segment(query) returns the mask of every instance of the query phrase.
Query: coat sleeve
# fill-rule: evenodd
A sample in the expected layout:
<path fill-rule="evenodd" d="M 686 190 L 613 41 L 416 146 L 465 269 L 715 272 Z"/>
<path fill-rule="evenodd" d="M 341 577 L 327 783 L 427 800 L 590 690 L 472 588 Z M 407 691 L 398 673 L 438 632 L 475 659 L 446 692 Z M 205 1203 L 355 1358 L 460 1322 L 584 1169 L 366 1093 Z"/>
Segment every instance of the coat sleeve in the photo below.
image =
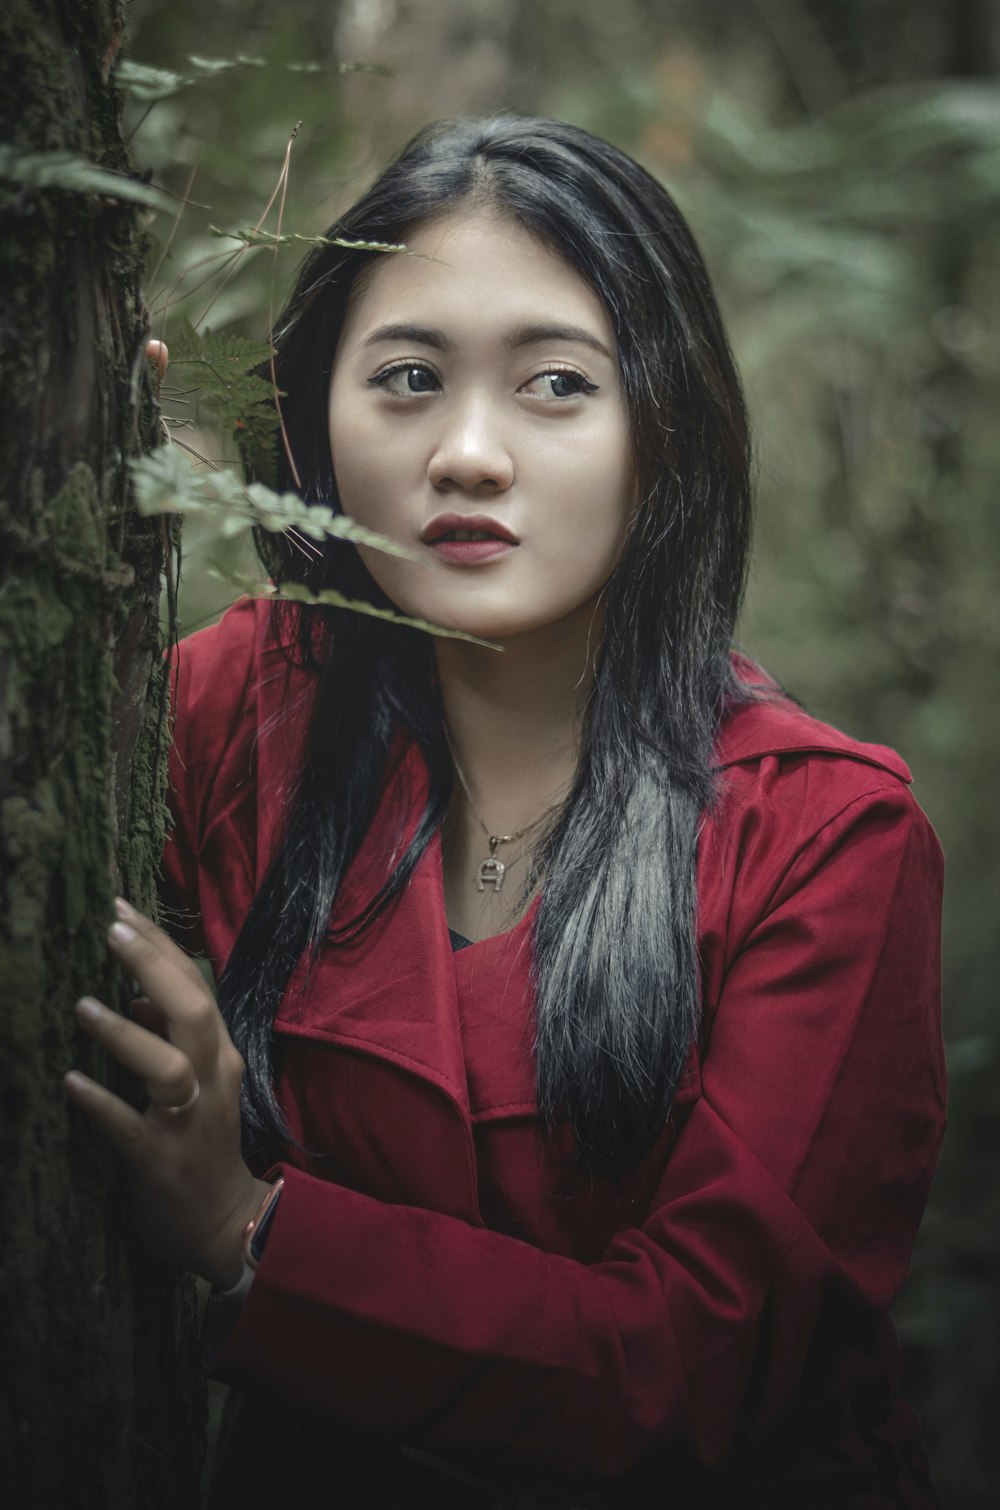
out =
<path fill-rule="evenodd" d="M 220 622 L 177 643 L 166 656 L 170 698 L 171 744 L 168 756 L 167 802 L 169 825 L 161 866 L 159 893 L 162 924 L 181 947 L 198 956 L 208 953 L 202 921 L 203 913 L 201 851 L 206 803 L 223 764 L 234 764 L 237 724 L 245 720 L 248 690 L 253 671 L 257 611 L 253 600 L 241 599 L 229 609 Z"/>
<path fill-rule="evenodd" d="M 936 1159 L 943 1118 L 937 946 L 942 862 L 934 833 L 902 784 L 876 775 L 871 790 L 852 800 L 801 845 L 728 971 L 703 1062 L 703 1089 L 676 1144 L 643 1226 L 620 1233 L 599 1262 L 588 1266 L 432 1211 L 388 1205 L 290 1168 L 257 1278 L 217 1371 L 227 1382 L 264 1388 L 346 1423 L 402 1435 L 433 1451 L 482 1451 L 502 1461 L 574 1474 L 620 1475 L 651 1451 L 683 1439 L 704 1462 L 723 1456 L 751 1408 L 756 1422 L 775 1420 L 793 1402 L 820 1315 L 848 1315 L 876 1327 L 903 1279 Z"/>

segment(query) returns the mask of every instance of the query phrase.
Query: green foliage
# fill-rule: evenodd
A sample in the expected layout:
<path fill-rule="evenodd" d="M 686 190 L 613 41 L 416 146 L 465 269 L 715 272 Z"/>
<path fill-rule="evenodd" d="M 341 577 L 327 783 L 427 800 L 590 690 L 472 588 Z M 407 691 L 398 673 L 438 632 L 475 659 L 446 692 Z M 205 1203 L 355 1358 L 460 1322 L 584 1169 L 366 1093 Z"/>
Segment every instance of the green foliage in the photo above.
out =
<path fill-rule="evenodd" d="M 421 255 L 416 253 L 410 253 L 404 244 L 372 242 L 317 235 L 311 236 L 295 233 L 278 234 L 256 227 L 239 228 L 234 230 L 226 230 L 210 224 L 209 232 L 213 235 L 238 241 L 248 247 L 267 247 L 275 250 L 278 246 L 297 245 L 314 246 L 318 245 L 337 246 L 351 250 L 384 253 L 406 253 L 410 255 Z"/>
<path fill-rule="evenodd" d="M 324 506 L 305 504 L 296 493 L 277 493 L 262 483 L 243 484 L 232 471 L 222 468 L 214 470 L 199 466 L 181 447 L 171 443 L 130 462 L 139 512 L 146 515 L 164 513 L 198 514 L 210 522 L 222 538 L 229 538 L 257 527 L 272 533 L 290 533 L 318 541 L 328 538 L 353 541 L 401 558 L 412 559 L 412 553 L 395 542 Z"/>
<path fill-rule="evenodd" d="M 183 73 L 158 68 L 129 59 L 122 60 L 116 72 L 116 79 L 132 99 L 146 103 L 155 103 L 197 85 L 203 84 L 214 76 L 242 68 L 267 69 L 269 64 L 265 57 L 237 53 L 233 58 L 209 58 L 194 54 L 187 55 L 191 71 Z M 282 65 L 288 73 L 368 73 L 387 76 L 390 71 L 378 65 L 346 62 L 326 63 L 316 60 L 297 61 L 293 60 Z"/>
<path fill-rule="evenodd" d="M 168 97 L 193 83 L 194 77 L 160 69 L 126 59 L 120 63 L 116 73 L 116 80 L 133 99 L 145 102 L 154 102 Z"/>
<path fill-rule="evenodd" d="M 206 330 L 197 333 L 188 320 L 182 318 L 171 331 L 171 365 L 182 379 L 189 368 L 199 407 L 215 422 L 222 434 L 235 440 L 253 476 L 266 481 L 274 479 L 278 430 L 275 387 L 259 371 L 274 354 L 269 343 L 255 342 L 235 333 Z"/>
<path fill-rule="evenodd" d="M 189 53 L 187 60 L 191 71 L 182 73 L 158 68 L 127 59 L 120 63 L 116 73 L 116 80 L 127 92 L 132 99 L 146 103 L 155 103 L 193 86 L 203 84 L 214 76 L 239 68 L 265 68 L 268 64 L 264 58 L 239 53 L 232 58 L 208 58 Z"/>
<path fill-rule="evenodd" d="M 197 465 L 178 445 L 168 444 L 129 462 L 138 509 L 143 515 L 176 514 L 200 516 L 217 538 L 226 540 L 255 528 L 318 541 L 329 538 L 355 542 L 404 559 L 413 559 L 413 553 L 389 539 L 324 506 L 306 505 L 296 493 L 277 493 L 261 483 L 244 484 L 228 469 L 211 470 Z M 492 646 L 490 642 L 347 597 L 334 590 L 311 591 L 297 583 L 284 583 L 280 588 L 246 578 L 217 565 L 211 569 L 214 576 L 253 596 L 270 596 L 308 604 L 344 608 L 440 636 Z"/>
<path fill-rule="evenodd" d="M 0 145 L 0 179 L 36 190 L 53 190 L 83 194 L 96 194 L 157 209 L 170 208 L 170 202 L 167 196 L 143 181 L 101 168 L 89 160 L 68 151 L 57 150 L 28 153 L 19 153 L 9 145 Z"/>
<path fill-rule="evenodd" d="M 335 589 L 323 589 L 315 592 L 298 583 L 286 582 L 277 587 L 216 568 L 211 572 L 250 596 L 263 597 L 312 605 L 342 608 L 444 638 L 452 638 L 479 645 L 502 653 L 502 646 L 459 630 L 447 630 L 419 618 L 408 617 L 393 610 L 380 608 L 363 601 L 349 598 Z"/>

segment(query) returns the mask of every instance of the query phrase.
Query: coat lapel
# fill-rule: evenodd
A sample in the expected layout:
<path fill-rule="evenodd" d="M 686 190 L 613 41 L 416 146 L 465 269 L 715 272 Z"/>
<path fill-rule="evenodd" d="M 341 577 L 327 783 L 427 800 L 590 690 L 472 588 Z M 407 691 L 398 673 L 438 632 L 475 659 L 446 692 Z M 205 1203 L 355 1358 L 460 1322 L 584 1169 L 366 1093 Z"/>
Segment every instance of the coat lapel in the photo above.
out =
<path fill-rule="evenodd" d="M 508 1117 L 534 1117 L 537 1111 L 534 1057 L 535 1020 L 533 983 L 531 977 L 531 936 L 538 903 L 537 899 L 514 929 L 453 953 L 452 960 L 459 1005 L 459 1021 L 466 1066 L 471 1114 L 475 1123 L 493 1121 Z M 436 858 L 440 874 L 440 848 Z"/>
<path fill-rule="evenodd" d="M 294 973 L 274 1026 L 282 1041 L 282 1079 L 289 1109 L 300 1117 L 300 1139 L 320 1156 L 314 1169 L 392 1202 L 426 1206 L 480 1225 L 476 1164 L 455 974 L 440 885 L 440 861 L 435 841 L 425 852 L 408 885 L 370 929 L 354 941 L 324 946 L 312 969 L 302 966 Z M 334 924 L 344 924 L 375 893 L 409 840 L 426 795 L 426 778 L 419 757 L 410 752 L 389 789 L 345 882 L 334 915 Z M 323 1163 L 328 1150 L 336 1163 Z"/>

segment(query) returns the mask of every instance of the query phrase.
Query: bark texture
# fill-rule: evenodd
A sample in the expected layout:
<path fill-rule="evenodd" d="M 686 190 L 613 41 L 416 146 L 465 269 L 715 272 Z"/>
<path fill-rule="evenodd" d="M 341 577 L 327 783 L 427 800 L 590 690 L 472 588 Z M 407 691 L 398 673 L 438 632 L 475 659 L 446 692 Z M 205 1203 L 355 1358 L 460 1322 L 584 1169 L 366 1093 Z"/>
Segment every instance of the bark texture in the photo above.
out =
<path fill-rule="evenodd" d="M 71 1003 L 85 990 L 124 1006 L 128 986 L 110 966 L 103 938 L 116 889 L 149 909 L 162 841 L 162 698 L 158 601 L 165 529 L 129 513 L 126 459 L 151 443 L 156 416 L 142 352 L 146 325 L 139 285 L 142 211 L 113 198 L 65 189 L 40 190 L 10 178 L 0 182 L 0 361 L 0 1077 L 3 1179 L 0 1187 L 0 1332 L 4 1347 L 0 1453 L 4 1503 L 21 1507 L 177 1510 L 197 1504 L 204 1404 L 194 1367 L 190 1297 L 173 1275 L 134 1248 L 115 1162 L 101 1139 L 66 1103 L 60 1075 L 74 1064 L 104 1079 L 108 1067 L 75 1029 Z M 0 94 L 4 144 L 18 154 L 69 150 L 116 172 L 130 171 L 113 74 L 123 41 L 123 0 L 5 0 L 0 21 Z"/>

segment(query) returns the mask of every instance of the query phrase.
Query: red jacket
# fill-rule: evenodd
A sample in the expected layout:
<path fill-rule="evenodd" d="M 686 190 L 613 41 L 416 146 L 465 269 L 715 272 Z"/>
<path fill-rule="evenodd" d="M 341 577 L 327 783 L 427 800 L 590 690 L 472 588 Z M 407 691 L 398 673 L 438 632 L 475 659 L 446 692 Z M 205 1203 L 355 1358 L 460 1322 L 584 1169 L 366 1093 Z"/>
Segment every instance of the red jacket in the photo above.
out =
<path fill-rule="evenodd" d="M 700 836 L 697 895 L 705 1042 L 691 1055 L 668 1128 L 643 1163 L 618 1182 L 582 1176 L 566 1139 L 542 1151 L 535 1110 L 529 965 L 531 914 L 509 933 L 453 953 L 443 905 L 440 848 L 433 843 L 397 906 L 362 943 L 324 953 L 304 990 L 296 976 L 276 1021 L 279 1098 L 308 1155 L 286 1155 L 286 1183 L 258 1273 L 217 1371 L 246 1397 L 229 1437 L 217 1502 L 250 1505 L 487 1505 L 472 1481 L 578 1484 L 580 1506 L 934 1507 L 915 1419 L 895 1391 L 895 1340 L 887 1312 L 905 1278 L 943 1129 L 944 1073 L 939 1018 L 940 849 L 894 752 L 856 742 L 781 700 L 740 707 L 724 723 L 718 746 L 723 798 Z M 166 898 L 201 918 L 186 938 L 222 968 L 266 863 L 300 746 L 312 680 L 285 667 L 268 606 L 244 601 L 179 647 Z M 356 897 L 392 842 L 392 815 L 382 810 L 346 883 Z M 394 1444 L 445 1459 L 455 1478 Z M 425 777 L 412 756 L 414 808 Z"/>

